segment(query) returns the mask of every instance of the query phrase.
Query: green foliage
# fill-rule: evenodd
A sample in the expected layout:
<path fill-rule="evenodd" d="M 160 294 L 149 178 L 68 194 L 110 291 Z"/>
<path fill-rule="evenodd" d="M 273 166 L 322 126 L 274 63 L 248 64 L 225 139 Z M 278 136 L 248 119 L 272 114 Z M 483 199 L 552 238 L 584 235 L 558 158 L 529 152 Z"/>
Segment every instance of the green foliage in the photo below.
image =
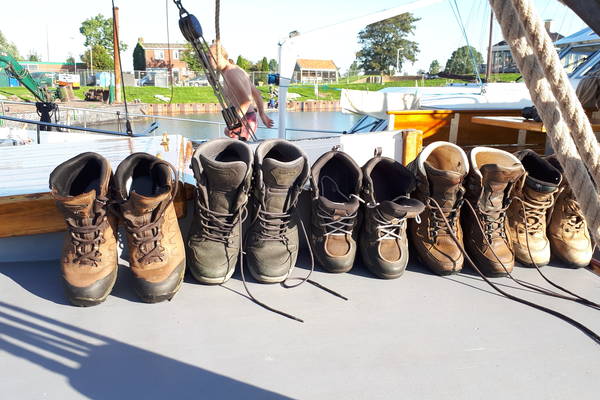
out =
<path fill-rule="evenodd" d="M 473 46 L 463 46 L 454 51 L 446 64 L 445 72 L 452 74 L 474 74 L 474 69 L 472 57 L 474 57 L 477 65 L 483 63 L 483 57 Z"/>
<path fill-rule="evenodd" d="M 278 70 L 278 64 L 277 60 L 273 59 L 272 58 L 269 62 L 269 71 L 273 72 L 277 72 Z"/>
<path fill-rule="evenodd" d="M 433 60 L 430 65 L 429 70 L 429 74 L 430 74 L 434 75 L 439 73 L 441 69 L 441 67 L 438 61 L 439 60 Z"/>
<path fill-rule="evenodd" d="M 266 57 L 263 57 L 263 58 L 260 63 L 259 71 L 264 72 L 269 71 L 269 63 Z"/>
<path fill-rule="evenodd" d="M 87 19 L 81 23 L 80 32 L 85 38 L 84 46 L 90 47 L 101 46 L 107 51 L 107 54 L 114 54 L 113 37 L 113 22 L 112 18 L 107 18 L 100 14 L 96 16 Z M 119 42 L 120 51 L 124 51 L 127 49 L 127 45 L 123 42 Z"/>
<path fill-rule="evenodd" d="M 252 62 L 245 58 L 240 55 L 239 55 L 236 61 L 236 65 L 237 65 L 241 68 L 247 71 L 250 71 L 252 67 Z"/>
<path fill-rule="evenodd" d="M 3 51 L 7 53 L 16 59 L 20 59 L 20 56 L 18 50 L 16 46 L 13 42 L 9 42 L 0 30 L 0 51 Z"/>
<path fill-rule="evenodd" d="M 133 53 L 133 64 L 134 70 L 145 70 L 146 68 L 145 52 L 141 44 L 141 43 L 138 42 L 135 47 Z"/>
<path fill-rule="evenodd" d="M 65 62 L 65 63 L 70 64 L 75 64 L 75 62 L 76 62 L 74 57 L 72 56 L 68 56 Z"/>
<path fill-rule="evenodd" d="M 416 56 L 419 51 L 418 44 L 405 38 L 409 35 L 413 33 L 415 29 L 415 22 L 419 21 L 419 18 L 415 17 L 410 13 L 406 13 L 369 25 L 358 34 L 359 43 L 363 47 L 357 54 L 357 60 L 361 69 L 366 72 L 381 73 L 389 73 L 389 66 L 396 66 L 396 62 L 397 50 L 399 49 L 399 56 L 400 70 L 405 60 L 416 61 Z"/>
<path fill-rule="evenodd" d="M 81 60 L 89 66 L 93 64 L 93 69 L 98 70 L 102 70 L 106 71 L 114 69 L 114 61 L 112 55 L 108 53 L 107 49 L 100 45 L 95 45 L 93 48 L 92 58 L 90 61 L 90 51 L 88 50 L 81 56 Z"/>
<path fill-rule="evenodd" d="M 188 43 L 186 43 L 186 49 L 180 56 L 181 60 L 187 63 L 189 70 L 196 71 L 202 71 L 202 66 L 197 56 L 194 48 Z"/>
<path fill-rule="evenodd" d="M 26 60 L 29 61 L 40 62 L 42 61 L 41 56 L 34 51 L 30 52 L 26 57 Z"/>

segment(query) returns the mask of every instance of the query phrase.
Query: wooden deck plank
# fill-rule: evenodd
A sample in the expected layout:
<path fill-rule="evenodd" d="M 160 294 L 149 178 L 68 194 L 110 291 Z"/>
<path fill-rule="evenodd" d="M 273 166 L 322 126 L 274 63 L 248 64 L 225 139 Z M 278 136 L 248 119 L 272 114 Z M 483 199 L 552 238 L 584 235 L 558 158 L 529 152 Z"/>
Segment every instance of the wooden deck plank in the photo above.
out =
<path fill-rule="evenodd" d="M 545 133 L 546 131 L 542 123 L 531 120 L 527 120 L 521 117 L 512 117 L 504 116 L 492 117 L 476 116 L 472 118 L 472 122 L 477 124 L 489 126 L 501 127 L 513 129 L 523 129 L 528 131 Z M 592 129 L 596 132 L 600 132 L 600 124 L 592 124 Z"/>
<path fill-rule="evenodd" d="M 85 151 L 95 151 L 108 159 L 114 171 L 120 162 L 129 155 L 135 152 L 142 151 L 152 154 L 169 162 L 175 167 L 181 181 L 191 182 L 189 166 L 192 152 L 192 143 L 180 135 L 171 135 L 166 145 L 162 137 L 124 138 L 104 139 L 89 143 L 75 143 L 65 146 L 61 144 L 39 145 L 0 148 L 0 238 L 64 231 L 65 225 L 63 218 L 56 208 L 55 203 L 49 192 L 48 183 L 49 174 L 57 165 L 70 158 Z M 187 200 L 193 197 L 193 187 L 188 184 L 181 184 L 174 203 L 176 212 L 179 218 L 185 217 Z"/>

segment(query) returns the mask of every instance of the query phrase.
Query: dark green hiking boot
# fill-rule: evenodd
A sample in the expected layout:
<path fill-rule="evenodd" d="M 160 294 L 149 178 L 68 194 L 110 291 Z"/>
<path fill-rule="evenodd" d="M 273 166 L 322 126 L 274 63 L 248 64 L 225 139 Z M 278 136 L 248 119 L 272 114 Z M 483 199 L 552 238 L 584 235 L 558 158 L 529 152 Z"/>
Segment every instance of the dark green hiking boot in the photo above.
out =
<path fill-rule="evenodd" d="M 245 249 L 247 256 L 249 270 L 257 281 L 265 283 L 283 282 L 295 265 L 299 249 L 298 222 L 296 207 L 299 195 L 308 176 L 308 163 L 307 158 L 303 151 L 289 142 L 279 139 L 263 141 L 256 150 L 255 157 L 255 178 L 253 192 L 253 200 L 252 221 L 248 234 Z"/>
<path fill-rule="evenodd" d="M 193 276 L 200 282 L 210 284 L 219 284 L 228 280 L 233 274 L 239 257 L 241 221 L 243 211 L 247 203 L 252 174 L 252 163 L 253 155 L 249 146 L 241 141 L 225 138 L 210 141 L 198 146 L 192 158 L 192 167 L 197 184 L 195 211 L 187 242 L 188 266 Z"/>
<path fill-rule="evenodd" d="M 367 162 L 363 167 L 363 199 L 365 200 L 363 225 L 360 237 L 360 250 L 362 259 L 367 268 L 377 276 L 386 279 L 392 279 L 400 277 L 403 273 L 407 265 L 409 256 L 406 232 L 407 218 L 416 218 L 424 209 L 424 205 L 419 201 L 408 197 L 415 186 L 415 176 L 405 167 L 391 158 L 376 156 Z"/>
<path fill-rule="evenodd" d="M 359 205 L 359 197 L 362 184 L 362 171 L 351 157 L 343 152 L 334 150 L 324 154 L 314 163 L 311 169 L 311 182 L 313 197 L 311 208 L 311 226 L 310 243 L 319 265 L 330 272 L 339 273 L 349 271 L 353 266 L 356 254 L 358 229 L 356 228 Z"/>

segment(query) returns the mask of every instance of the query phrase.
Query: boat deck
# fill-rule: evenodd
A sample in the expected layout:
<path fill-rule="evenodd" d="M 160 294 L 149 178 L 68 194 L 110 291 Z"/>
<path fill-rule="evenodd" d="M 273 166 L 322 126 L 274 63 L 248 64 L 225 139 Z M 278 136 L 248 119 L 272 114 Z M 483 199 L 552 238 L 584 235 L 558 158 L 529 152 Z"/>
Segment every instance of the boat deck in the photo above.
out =
<path fill-rule="evenodd" d="M 596 399 L 600 390 L 600 355 L 598 346 L 581 332 L 557 318 L 499 296 L 479 278 L 468 272 L 446 277 L 435 276 L 413 264 L 400 279 L 388 281 L 376 279 L 358 265 L 349 273 L 336 275 L 317 271 L 313 276 L 319 282 L 350 297 L 346 302 L 308 284 L 287 290 L 278 285 L 260 285 L 251 281 L 251 291 L 260 299 L 306 320 L 303 324 L 282 317 L 258 307 L 245 297 L 239 271 L 223 286 L 203 286 L 188 278 L 174 300 L 158 304 L 141 304 L 132 292 L 130 272 L 123 261 L 113 293 L 103 304 L 88 309 L 69 306 L 62 292 L 58 261 L 37 262 L 0 264 L 0 383 L 2 399 L 99 399 L 302 398 L 513 399 Z M 493 280 L 515 294 L 561 311 L 599 332 L 599 313 L 587 307 L 533 293 L 502 277 Z M 600 302 L 600 277 L 586 269 L 572 270 L 555 265 L 543 268 L 551 278 L 582 295 Z M 516 268 L 515 276 L 542 285 L 542 281 L 534 269 Z M 301 260 L 295 274 L 306 274 L 307 260 Z"/>

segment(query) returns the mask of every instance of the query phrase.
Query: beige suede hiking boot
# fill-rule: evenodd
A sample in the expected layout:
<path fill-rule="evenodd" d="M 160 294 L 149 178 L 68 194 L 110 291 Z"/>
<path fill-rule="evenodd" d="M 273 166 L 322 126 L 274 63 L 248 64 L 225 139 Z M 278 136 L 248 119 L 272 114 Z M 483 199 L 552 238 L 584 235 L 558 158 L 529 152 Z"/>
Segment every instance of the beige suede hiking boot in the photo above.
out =
<path fill-rule="evenodd" d="M 419 155 L 408 167 L 416 174 L 417 185 L 412 197 L 424 203 L 425 209 L 420 216 L 420 220 L 410 220 L 408 226 L 409 237 L 418 257 L 423 264 L 433 272 L 440 275 L 445 275 L 459 272 L 462 268 L 464 259 L 461 251 L 451 236 L 450 230 L 454 231 L 460 243 L 462 243 L 462 229 L 460 225 L 460 213 L 464 192 L 463 182 L 469 170 L 469 163 L 466 155 L 461 148 L 451 143 L 439 141 L 426 146 Z M 444 216 L 448 222 L 450 227 L 444 221 Z"/>
<path fill-rule="evenodd" d="M 466 181 L 466 192 L 465 197 L 468 203 L 463 204 L 462 217 L 465 249 L 480 271 L 487 276 L 502 276 L 513 271 L 514 264 L 514 256 L 507 227 L 506 212 L 512 198 L 512 190 L 515 184 L 525 172 L 519 160 L 513 155 L 502 150 L 484 147 L 476 147 L 470 153 L 471 168 Z M 470 209 L 469 204 L 474 209 L 475 213 Z"/>
<path fill-rule="evenodd" d="M 531 150 L 523 150 L 514 154 L 521 162 L 526 173 L 515 187 L 513 200 L 507 212 L 510 234 L 516 259 L 524 266 L 543 266 L 549 263 L 551 255 L 550 243 L 546 234 L 546 213 L 554 205 L 554 195 L 557 191 L 562 179 L 561 173 L 547 161 Z"/>
<path fill-rule="evenodd" d="M 115 173 L 115 199 L 118 203 L 116 208 L 127 231 L 127 242 L 131 269 L 135 278 L 135 289 L 139 297 L 145 302 L 153 303 L 172 298 L 180 288 L 185 270 L 185 253 L 183 241 L 173 204 L 173 200 L 177 189 L 177 182 L 173 174 L 173 168 L 170 164 L 147 153 L 134 153 L 121 162 Z"/>
<path fill-rule="evenodd" d="M 89 306 L 98 304 L 105 300 L 113 288 L 117 275 L 118 263 L 116 218 L 108 212 L 109 194 L 112 176 L 110 164 L 99 154 L 88 152 L 79 155 L 57 166 L 50 175 L 49 183 L 58 208 L 63 214 L 67 227 L 67 234 L 65 238 L 61 258 L 61 266 L 63 279 L 68 300 L 73 304 L 79 306 Z"/>
<path fill-rule="evenodd" d="M 254 171 L 255 175 L 252 200 L 252 218 L 244 249 L 249 270 L 255 279 L 263 283 L 276 283 L 284 281 L 296 264 L 299 248 L 298 223 L 299 217 L 296 210 L 297 201 L 308 176 L 309 170 L 307 157 L 301 149 L 290 142 L 280 139 L 262 141 L 255 151 Z"/>
<path fill-rule="evenodd" d="M 591 238 L 586 221 L 579 205 L 566 179 L 563 178 L 562 182 L 555 196 L 555 203 L 553 208 L 550 213 L 547 233 L 551 248 L 552 254 L 557 257 L 570 266 L 577 268 L 588 266 L 593 256 L 593 247 Z M 553 154 L 545 159 L 562 173 L 563 169 L 556 157 Z"/>

